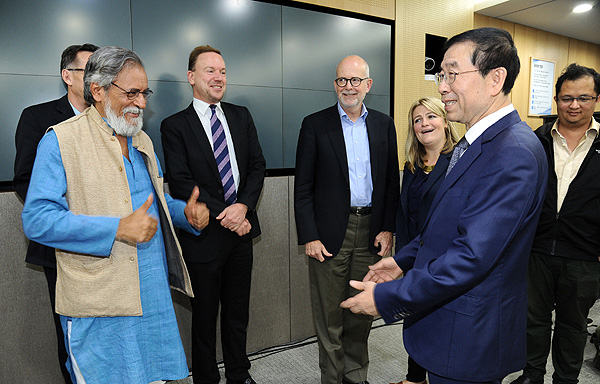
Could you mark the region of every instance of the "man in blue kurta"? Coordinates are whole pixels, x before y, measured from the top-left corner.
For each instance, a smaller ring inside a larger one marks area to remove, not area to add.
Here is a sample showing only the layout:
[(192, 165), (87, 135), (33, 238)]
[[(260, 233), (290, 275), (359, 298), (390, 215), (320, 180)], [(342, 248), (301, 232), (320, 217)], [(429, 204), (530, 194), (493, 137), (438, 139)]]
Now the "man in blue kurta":
[(152, 93), (147, 86), (147, 77), (141, 61), (134, 52), (119, 47), (104, 47), (89, 58), (84, 77), (84, 97), (91, 107), (79, 115), (51, 128), (40, 143), (22, 216), (25, 234), (32, 240), (56, 248), (57, 264), (56, 312), (60, 314), (69, 358), (67, 366), (75, 383), (148, 383), (159, 380), (176, 380), (188, 376), (188, 370), (171, 299), (169, 286), (192, 296), (189, 278), (172, 225), (197, 234), (208, 222), (208, 210), (204, 204), (197, 202), (198, 191), (194, 190), (187, 203), (164, 194), (161, 168), (155, 156), (151, 140), (141, 129), (146, 100)]

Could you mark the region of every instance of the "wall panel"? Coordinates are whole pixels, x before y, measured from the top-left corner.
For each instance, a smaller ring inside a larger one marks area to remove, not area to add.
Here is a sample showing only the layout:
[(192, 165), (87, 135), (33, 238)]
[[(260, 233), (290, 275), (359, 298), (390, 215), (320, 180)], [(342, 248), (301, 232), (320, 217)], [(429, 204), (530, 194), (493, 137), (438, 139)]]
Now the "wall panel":
[[(185, 107), (192, 101), (192, 93), (187, 82), (188, 53), (197, 45), (210, 44), (221, 50), (227, 64), (229, 89), (223, 100), (247, 106), (253, 115), (269, 168), (294, 167), (296, 132), (303, 116), (291, 112), (297, 118), (291, 122), (284, 109), (283, 89), (332, 91), (336, 64), (345, 56), (355, 53), (361, 55), (370, 63), (372, 76), (377, 80), (371, 92), (380, 103), (389, 103), (378, 109), (388, 110), (391, 91), (391, 22), (381, 23), (257, 1), (209, 0), (176, 0), (168, 2), (158, 0), (62, 1), (53, 0), (39, 4), (29, 0), (22, 2), (9, 0), (0, 3), (0, 31), (11, 38), (0, 41), (2, 51), (11, 53), (0, 56), (0, 87), (11, 90), (0, 95), (0, 111), (6, 111), (0, 125), (0, 180), (9, 183), (13, 176), (14, 134), (20, 112), (27, 106), (57, 98), (63, 94), (58, 70), (60, 54), (67, 45), (89, 41), (101, 46), (118, 45), (134, 49), (145, 63), (151, 88), (156, 91), (145, 112), (145, 129), (153, 139), (159, 160), (163, 161), (159, 130), (161, 120)], [(24, 75), (30, 87), (18, 86), (17, 78), (5, 76)], [(312, 103), (310, 113), (334, 103), (321, 104)], [(30, 91), (41, 87), (36, 83), (52, 84), (51, 88), (36, 92)], [(283, 124), (284, 118), (293, 128), (290, 134)], [(292, 100), (295, 105), (306, 104), (304, 99)]]
[(394, 12), (396, 3), (401, 1), (389, 0), (294, 0), (294, 1), (329, 7), (337, 9), (361, 13), (367, 15), (385, 18), (393, 20), (395, 16)]
[(448, 38), (473, 27), (473, 5), (471, 1), (451, 0), (441, 2), (434, 0), (408, 0), (396, 2), (396, 48), (394, 114), (398, 136), (398, 145), (400, 164), (404, 164), (404, 146), (408, 127), (407, 116), (410, 105), (419, 98), (425, 96), (440, 97), (434, 82), (424, 80), (425, 40), (426, 33)]
[[(543, 122), (542, 118), (527, 116), (529, 101), (529, 81), (531, 62), (531, 57), (555, 62), (555, 78), (554, 83), (562, 70), (568, 63), (569, 38), (544, 31), (524, 26), (519, 24), (515, 24), (515, 33), (513, 37), (518, 50), (521, 63), (521, 71), (515, 83), (512, 93), (512, 100), (522, 119), (527, 122), (532, 129), (539, 127)], [(554, 102), (552, 108), (552, 113), (556, 114), (556, 106)]]

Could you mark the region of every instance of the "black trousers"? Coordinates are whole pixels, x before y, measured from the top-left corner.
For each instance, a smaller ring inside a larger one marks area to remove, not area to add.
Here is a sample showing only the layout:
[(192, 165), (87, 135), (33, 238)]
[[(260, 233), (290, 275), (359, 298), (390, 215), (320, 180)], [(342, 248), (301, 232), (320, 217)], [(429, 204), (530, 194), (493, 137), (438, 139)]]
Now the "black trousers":
[[(598, 296), (599, 291), (600, 261), (586, 261), (548, 255), (532, 252), (528, 267), (528, 313), (527, 336), (527, 365), (523, 373), (534, 382), (543, 382), (548, 354), (552, 351), (553, 372), (553, 383), (564, 384), (577, 383), (583, 360), (584, 349), (587, 339), (587, 317)], [(553, 327), (552, 314), (555, 310), (555, 321)]]
[(221, 340), (226, 379), (234, 381), (242, 381), (249, 377), (250, 362), (246, 354), (247, 329), (249, 314), (249, 299), (253, 258), (252, 241), (241, 241), (233, 232), (231, 238), (223, 242), (219, 253), (215, 260), (207, 263), (187, 262), (195, 297), (191, 299), (192, 309), (192, 376), (195, 384), (218, 384), (220, 379), (216, 358), (216, 323), (220, 305)]
[(47, 283), (51, 305), (57, 339), (57, 346), (58, 358), (62, 375), (66, 384), (72, 384), (70, 375), (65, 365), (68, 357), (66, 349), (65, 339), (60, 320), (60, 316), (55, 311), (55, 298), (57, 274), (57, 268), (43, 267)]

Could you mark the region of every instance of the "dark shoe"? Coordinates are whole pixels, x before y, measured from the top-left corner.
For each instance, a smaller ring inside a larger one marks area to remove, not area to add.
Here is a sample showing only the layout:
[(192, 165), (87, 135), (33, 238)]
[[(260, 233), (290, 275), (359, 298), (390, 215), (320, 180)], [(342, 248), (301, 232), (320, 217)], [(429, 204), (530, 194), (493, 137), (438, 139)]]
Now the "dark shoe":
[(363, 381), (356, 383), (352, 383), (344, 379), (342, 379), (342, 384), (369, 384), (369, 382), (367, 381)]
[(258, 384), (250, 377), (249, 377), (244, 380), (241, 381), (227, 380), (227, 384)]
[(527, 377), (523, 375), (522, 375), (516, 379), (509, 384), (542, 384), (542, 382), (538, 382), (534, 381)]

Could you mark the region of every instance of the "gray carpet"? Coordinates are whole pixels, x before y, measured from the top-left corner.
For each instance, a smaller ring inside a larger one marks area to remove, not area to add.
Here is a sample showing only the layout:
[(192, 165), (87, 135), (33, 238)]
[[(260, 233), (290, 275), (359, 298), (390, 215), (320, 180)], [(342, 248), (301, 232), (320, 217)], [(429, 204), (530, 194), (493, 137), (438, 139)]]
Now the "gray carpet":
[[(273, 347), (266, 351), (251, 356), (252, 366), (250, 373), (258, 384), (320, 384), (320, 379), (318, 363), (318, 350), (315, 337), (289, 345)], [(391, 382), (397, 382), (405, 378), (407, 355), (402, 343), (402, 324), (384, 326), (381, 319), (374, 322), (369, 342), (370, 357), (369, 376), (368, 380), (372, 384), (387, 384)], [(581, 384), (600, 384), (600, 371), (592, 367), (592, 361), (596, 351), (592, 343), (586, 343), (583, 365), (579, 379)], [(589, 328), (589, 333), (593, 331), (600, 322), (600, 301), (591, 309), (590, 316), (594, 322)], [(553, 371), (551, 358), (549, 358), (546, 377), (546, 383), (551, 383), (551, 375)], [(509, 383), (521, 374), (517, 372), (506, 377), (502, 383)], [(193, 384), (193, 379), (189, 378), (175, 382), (181, 384)], [(221, 384), (225, 384), (223, 369), (221, 369)]]

